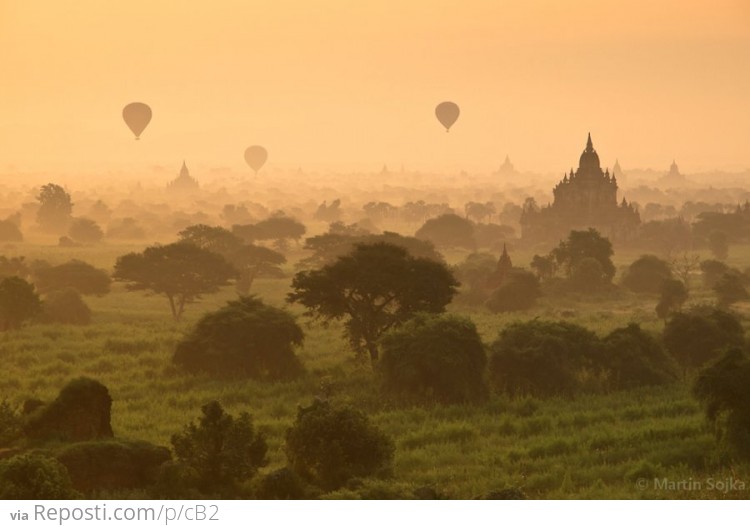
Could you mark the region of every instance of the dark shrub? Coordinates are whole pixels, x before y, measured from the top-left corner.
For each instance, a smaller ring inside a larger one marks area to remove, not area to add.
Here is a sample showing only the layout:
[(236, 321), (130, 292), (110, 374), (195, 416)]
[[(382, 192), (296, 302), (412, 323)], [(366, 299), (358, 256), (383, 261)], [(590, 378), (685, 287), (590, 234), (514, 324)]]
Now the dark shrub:
[(475, 326), (470, 319), (450, 315), (436, 316), (421, 314), (397, 328), (391, 330), (381, 339), (382, 353), (378, 368), (383, 378), (386, 390), (397, 395), (404, 394), (448, 403), (474, 401), (484, 398), (486, 391), (484, 376), (487, 358), (483, 344)]
[(237, 484), (253, 477), (259, 468), (266, 464), (267, 446), (264, 437), (255, 431), (249, 414), (243, 412), (236, 418), (226, 413), (218, 402), (214, 401), (202, 407), (202, 415), (197, 423), (189, 423), (180, 434), (173, 435), (171, 440), (177, 460), (195, 473), (198, 489), (204, 494), (224, 497), (235, 495)]
[(591, 359), (598, 343), (596, 335), (583, 327), (564, 322), (533, 321), (515, 323), (502, 330), (498, 338), (491, 346), (489, 365), (491, 382), (498, 391), (513, 395), (546, 395), (569, 394), (580, 388), (579, 376), (582, 371), (593, 367)]
[(533, 273), (520, 269), (513, 269), (503, 281), (498, 288), (493, 291), (486, 303), (487, 308), (495, 313), (504, 312), (511, 312), (529, 309), (535, 305), (537, 299), (541, 294), (539, 280)]
[(429, 241), (440, 247), (460, 247), (470, 249), (475, 248), (476, 244), (474, 236), (474, 226), (472, 222), (455, 214), (445, 214), (438, 217), (427, 220), (424, 224), (415, 234), (416, 238)]
[(719, 310), (705, 310), (686, 313), (676, 313), (665, 326), (663, 333), (664, 345), (685, 371), (701, 366), (710, 360), (717, 357), (718, 349), (730, 345), (741, 345), (744, 341), (744, 331), (739, 321), (729, 313)]
[(97, 381), (86, 377), (82, 377), (68, 383), (52, 403), (42, 406), (29, 416), (24, 431), (28, 437), (37, 440), (85, 441), (113, 437), (110, 421), (110, 413), (112, 400), (106, 387)]
[(170, 454), (167, 448), (140, 441), (105, 440), (89, 442), (78, 442), (67, 446), (56, 453), (56, 457), (67, 469), (74, 488), (86, 494), (99, 490), (114, 490), (132, 488), (143, 488), (154, 483), (159, 466), (170, 460)]
[(701, 371), (694, 385), (694, 394), (704, 404), (708, 420), (718, 428), (719, 438), (727, 443), (741, 460), (750, 458), (750, 362), (745, 351), (737, 346), (729, 349), (717, 360)]
[(326, 490), (338, 489), (353, 477), (365, 477), (374, 475), (388, 468), (392, 460), (395, 448), (393, 442), (376, 427), (372, 425), (364, 414), (349, 407), (333, 409), (327, 401), (316, 400), (310, 407), (299, 409), (296, 421), (286, 434), (286, 453), (290, 466), (300, 476)]
[(23, 235), (18, 225), (11, 220), (7, 219), (5, 220), (0, 220), (0, 243), (14, 243), (23, 241)]
[(483, 304), (487, 299), (490, 291), (488, 289), (487, 284), (490, 278), (497, 268), (497, 257), (489, 253), (483, 252), (476, 252), (468, 255), (464, 261), (454, 267), (453, 270), (456, 277), (461, 284), (461, 291), (455, 301), (470, 304)]
[(5, 331), (18, 329), (22, 326), (24, 322), (36, 316), (41, 311), (41, 302), (32, 285), (21, 278), (17, 277), (8, 277), (0, 280), (0, 331)]
[(204, 315), (190, 334), (179, 343), (174, 356), (174, 362), (193, 372), (206, 372), (217, 375), (250, 377), (261, 379), (277, 379), (294, 377), (303, 370), (293, 348), (302, 344), (304, 334), (292, 315), (285, 311), (265, 304), (255, 297), (243, 297), (231, 302), (217, 311)]
[(46, 266), (38, 267), (34, 273), (34, 282), (40, 292), (45, 294), (51, 291), (72, 288), (85, 295), (102, 295), (109, 292), (111, 280), (109, 274), (104, 270), (96, 268), (85, 262), (77, 260), (72, 260), (66, 263), (55, 266)]
[(677, 365), (669, 354), (665, 351), (657, 340), (642, 330), (638, 324), (631, 324), (624, 328), (616, 329), (602, 339), (601, 348), (596, 361), (610, 373), (610, 385), (617, 389), (625, 389), (640, 386), (665, 384), (674, 381), (677, 377)]
[(104, 235), (104, 234), (100, 226), (93, 220), (86, 218), (77, 218), (72, 221), (68, 234), (74, 241), (82, 243), (96, 243), (100, 242)]
[(259, 499), (270, 500), (296, 500), (306, 498), (306, 493), (305, 484), (299, 476), (294, 471), (287, 467), (270, 472), (260, 479), (254, 496)]
[(56, 323), (76, 325), (86, 325), (90, 323), (91, 317), (91, 312), (89, 308), (75, 289), (66, 289), (52, 292), (45, 297), (42, 307), (41, 321), (48, 323)]
[(717, 260), (705, 260), (700, 263), (700, 268), (702, 272), (704, 285), (708, 288), (713, 288), (718, 281), (723, 275), (732, 271), (732, 269), (726, 264)]
[(0, 500), (32, 500), (75, 499), (81, 496), (72, 487), (71, 481), (65, 467), (57, 460), (39, 455), (23, 454), (0, 462)]
[(655, 294), (660, 292), (663, 282), (668, 279), (672, 279), (672, 272), (669, 263), (653, 255), (643, 255), (632, 263), (628, 268), (622, 280), (622, 285), (626, 288), (634, 292)]

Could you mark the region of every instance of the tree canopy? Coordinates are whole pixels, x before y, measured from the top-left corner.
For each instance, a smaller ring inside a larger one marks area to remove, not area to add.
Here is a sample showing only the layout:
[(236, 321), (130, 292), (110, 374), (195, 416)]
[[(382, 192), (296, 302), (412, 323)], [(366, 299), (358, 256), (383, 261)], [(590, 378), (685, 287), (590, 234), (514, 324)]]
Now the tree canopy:
[(113, 276), (115, 280), (126, 282), (129, 290), (146, 290), (167, 296), (174, 320), (181, 319), (186, 304), (200, 299), (202, 295), (216, 292), (236, 276), (236, 270), (222, 256), (189, 243), (175, 243), (167, 245), (148, 247), (141, 253), (130, 253), (118, 258)]
[(298, 303), (307, 308), (307, 314), (326, 321), (344, 319), (346, 333), (354, 350), (358, 352), (367, 351), (374, 363), (378, 358), (378, 340), (385, 331), (407, 320), (417, 312), (441, 313), (456, 294), (458, 283), (445, 265), (431, 260), (411, 256), (404, 248), (385, 243), (357, 245), (351, 253), (320, 269), (300, 272), (294, 278), (292, 284), (293, 291), (288, 296), (288, 301)]

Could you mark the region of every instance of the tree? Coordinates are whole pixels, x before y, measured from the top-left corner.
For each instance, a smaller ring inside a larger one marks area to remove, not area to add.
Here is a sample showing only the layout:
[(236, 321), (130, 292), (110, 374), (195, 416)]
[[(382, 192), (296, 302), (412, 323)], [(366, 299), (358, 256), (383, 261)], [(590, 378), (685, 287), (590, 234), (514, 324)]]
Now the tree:
[(345, 319), (345, 329), (353, 349), (357, 352), (367, 350), (373, 363), (378, 359), (378, 340), (385, 331), (408, 320), (417, 312), (441, 313), (455, 294), (458, 283), (445, 265), (429, 260), (410, 256), (404, 248), (384, 243), (357, 245), (351, 253), (318, 270), (300, 272), (294, 278), (292, 284), (293, 292), (288, 295), (288, 301), (299, 303), (307, 308), (307, 314), (326, 321)]
[(62, 289), (64, 290), (54, 291), (45, 297), (42, 307), (41, 321), (48, 323), (56, 323), (76, 325), (86, 325), (90, 323), (91, 317), (91, 312), (89, 308), (75, 289)]
[(214, 227), (203, 224), (189, 226), (185, 229), (180, 231), (178, 235), (181, 241), (191, 243), (203, 249), (223, 255), (227, 254), (236, 250), (243, 245), (243, 240), (239, 237), (223, 227)]
[(326, 401), (315, 400), (310, 407), (300, 408), (294, 425), (287, 430), (285, 449), (290, 466), (300, 477), (326, 490), (335, 490), (354, 477), (365, 477), (374, 475), (388, 468), (392, 461), (395, 448), (393, 442), (368, 420), (364, 414), (348, 407), (334, 408)]
[(111, 279), (106, 270), (98, 269), (83, 261), (77, 260), (72, 260), (56, 266), (38, 265), (33, 270), (34, 282), (42, 295), (54, 291), (59, 291), (71, 288), (85, 295), (103, 295), (108, 293), (110, 289)]
[(529, 309), (535, 305), (536, 301), (541, 294), (539, 281), (536, 276), (532, 273), (522, 269), (513, 269), (509, 273), (503, 280), (499, 287), (494, 290), (485, 304), (491, 311), (496, 313), (503, 312), (511, 312)]
[(745, 287), (743, 277), (738, 273), (724, 273), (714, 285), (713, 289), (717, 297), (717, 305), (721, 308), (727, 308), (736, 302), (748, 299), (750, 295)]
[(569, 287), (573, 290), (582, 293), (593, 293), (601, 291), (609, 284), (611, 279), (607, 272), (603, 267), (599, 260), (592, 257), (588, 257), (578, 261), (572, 268), (568, 280)]
[(626, 327), (616, 329), (603, 338), (601, 344), (601, 349), (596, 356), (596, 361), (610, 373), (609, 382), (615, 389), (626, 389), (641, 386), (660, 385), (672, 382), (677, 378), (677, 365), (669, 354), (664, 350), (659, 341), (641, 329), (639, 325), (631, 323)]
[(675, 276), (681, 280), (684, 285), (686, 290), (689, 292), (690, 288), (690, 279), (693, 272), (701, 266), (700, 257), (696, 254), (689, 254), (688, 252), (684, 252), (680, 257), (674, 258), (671, 262), (671, 268)]
[(208, 495), (215, 495), (225, 498), (234, 494), (236, 485), (253, 477), (259, 468), (267, 464), (267, 445), (263, 436), (255, 430), (250, 415), (244, 411), (236, 418), (226, 413), (219, 402), (214, 401), (202, 406), (202, 415), (197, 424), (193, 422), (189, 423), (180, 434), (173, 435), (171, 441), (177, 460), (195, 473), (199, 490)]
[(545, 256), (534, 255), (530, 267), (536, 272), (537, 276), (540, 281), (545, 281), (555, 276), (557, 269), (557, 263), (553, 254)]
[(289, 239), (298, 240), (305, 234), (306, 230), (305, 226), (294, 218), (283, 216), (275, 216), (259, 222), (254, 225), (247, 225), (243, 226), (235, 225), (232, 232), (244, 239), (246, 242), (251, 243), (255, 241), (274, 240), (280, 241)]
[(450, 403), (472, 402), (483, 399), (487, 394), (484, 373), (487, 360), (484, 346), (473, 322), (469, 319), (451, 315), (438, 316), (421, 314), (388, 332), (381, 338), (382, 354), (378, 367), (386, 390), (397, 395), (407, 395)]
[(660, 293), (660, 298), (655, 308), (657, 315), (660, 319), (667, 319), (670, 314), (681, 309), (683, 304), (688, 298), (688, 291), (683, 282), (675, 279), (667, 279), (662, 282)]
[(15, 276), (26, 279), (30, 276), (31, 271), (23, 256), (20, 256), (8, 258), (5, 256), (0, 256), (0, 278)]
[(97, 243), (101, 241), (104, 235), (104, 234), (101, 228), (96, 222), (91, 219), (85, 218), (77, 218), (73, 220), (68, 233), (69, 237), (75, 241), (81, 243)]
[(254, 245), (243, 245), (227, 255), (226, 258), (238, 271), (238, 278), (236, 284), (237, 292), (241, 295), (248, 295), (254, 282), (257, 277), (284, 277), (284, 272), (280, 266), (286, 262), (286, 257), (282, 254), (266, 247)]
[(301, 373), (302, 367), (292, 348), (302, 345), (304, 335), (291, 314), (285, 311), (266, 305), (260, 300), (253, 297), (244, 297), (231, 302), (217, 311), (204, 315), (189, 334), (178, 344), (173, 361), (192, 372), (202, 371), (219, 375), (274, 379), (289, 378)]
[(693, 393), (704, 405), (708, 421), (715, 426), (719, 439), (726, 442), (740, 459), (745, 460), (750, 458), (750, 362), (745, 351), (739, 347), (731, 347), (725, 351), (721, 357), (700, 372), (693, 387)]
[(386, 243), (402, 247), (413, 257), (429, 259), (438, 262), (443, 262), (444, 258), (436, 249), (432, 242), (390, 232), (385, 232), (381, 235), (369, 234), (361, 236), (355, 236), (330, 233), (307, 238), (305, 242), (304, 249), (313, 251), (312, 255), (302, 260), (298, 265), (302, 268), (319, 268), (327, 264), (335, 263), (340, 257), (345, 256), (351, 252), (357, 244), (365, 244)]
[(744, 331), (739, 321), (729, 313), (715, 309), (706, 311), (697, 310), (684, 313), (677, 313), (666, 323), (662, 337), (666, 348), (682, 367), (685, 375), (690, 370), (701, 366), (716, 357), (719, 348), (734, 345), (741, 345), (744, 341)]
[(474, 233), (474, 237), (477, 246), (495, 250), (501, 249), (505, 241), (514, 238), (515, 234), (515, 229), (508, 225), (501, 225), (494, 223), (473, 223)]
[(613, 254), (612, 243), (606, 238), (601, 236), (597, 230), (591, 228), (585, 231), (571, 231), (567, 240), (561, 241), (558, 247), (551, 252), (559, 266), (564, 267), (566, 274), (570, 277), (585, 259), (595, 259), (600, 265), (603, 278), (609, 283), (614, 276), (616, 270), (611, 258)]
[(726, 260), (729, 252), (729, 243), (727, 234), (723, 231), (717, 231), (710, 232), (708, 239), (709, 248), (714, 257), (719, 260)]
[(236, 284), (237, 292), (241, 295), (248, 295), (256, 277), (264, 276), (283, 277), (283, 272), (279, 266), (287, 261), (284, 255), (266, 247), (244, 244), (242, 239), (225, 228), (200, 224), (191, 226), (179, 233), (181, 241), (191, 243), (199, 247), (221, 255), (237, 269), (238, 277)]
[(113, 276), (115, 280), (127, 282), (128, 290), (149, 290), (157, 294), (164, 294), (168, 299), (173, 317), (177, 321), (181, 319), (186, 304), (196, 301), (204, 294), (216, 292), (236, 275), (236, 271), (224, 258), (219, 255), (189, 243), (172, 243), (174, 244), (146, 248), (143, 253), (130, 253), (118, 258)]
[(634, 292), (655, 294), (661, 292), (663, 282), (672, 278), (672, 272), (670, 264), (668, 262), (653, 255), (643, 255), (632, 263), (628, 268), (622, 280), (622, 285), (630, 290)]
[(487, 286), (488, 281), (497, 268), (497, 257), (487, 252), (476, 252), (468, 255), (463, 262), (455, 266), (453, 270), (455, 275), (461, 283), (462, 287), (461, 293), (456, 300), (470, 304), (481, 304), (486, 301), (490, 292)]
[(14, 243), (23, 241), (23, 235), (18, 225), (13, 221), (9, 219), (0, 220), (0, 242), (5, 243)]
[(495, 205), (491, 202), (481, 203), (472, 201), (465, 204), (464, 207), (465, 214), (467, 219), (482, 222), (490, 220), (497, 212)]
[(69, 194), (61, 186), (51, 183), (42, 186), (36, 200), (40, 201), (40, 206), (37, 212), (37, 222), (42, 228), (51, 232), (60, 233), (66, 231), (71, 218), (73, 205)]
[(580, 326), (564, 322), (554, 322), (533, 320), (528, 322), (516, 322), (503, 329), (498, 338), (490, 347), (489, 369), (491, 382), (498, 391), (514, 396), (533, 395), (554, 395), (571, 394), (580, 388), (581, 371), (593, 368), (592, 357), (597, 350), (598, 340), (594, 333)]
[(13, 444), (22, 434), (22, 418), (18, 413), (15, 408), (8, 403), (6, 399), (0, 402), (0, 449), (5, 448)]
[(41, 302), (32, 285), (21, 278), (17, 277), (8, 277), (0, 280), (0, 331), (14, 330), (20, 328), (24, 322), (34, 317), (41, 311)]
[(717, 283), (725, 274), (733, 272), (733, 270), (729, 266), (722, 262), (717, 260), (706, 260), (700, 263), (700, 268), (702, 272), (704, 285), (708, 288), (713, 288)]
[(340, 207), (341, 203), (341, 199), (335, 199), (329, 206), (325, 201), (320, 204), (316, 211), (313, 215), (313, 219), (320, 221), (332, 222), (340, 219), (342, 212)]
[(66, 468), (55, 459), (32, 453), (15, 456), (7, 460), (0, 462), (0, 500), (60, 500), (81, 498), (80, 494), (74, 490)]
[(440, 247), (458, 247), (470, 249), (474, 249), (476, 243), (474, 237), (474, 227), (471, 221), (454, 214), (445, 214), (435, 218), (427, 220), (421, 228), (416, 232), (415, 237), (421, 239), (429, 241)]

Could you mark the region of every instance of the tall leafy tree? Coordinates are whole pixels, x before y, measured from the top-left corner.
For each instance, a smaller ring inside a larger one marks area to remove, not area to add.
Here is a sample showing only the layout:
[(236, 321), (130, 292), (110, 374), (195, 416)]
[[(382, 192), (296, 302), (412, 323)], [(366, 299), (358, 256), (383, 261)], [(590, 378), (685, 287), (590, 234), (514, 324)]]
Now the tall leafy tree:
[(258, 469), (267, 463), (266, 455), (267, 447), (264, 437), (255, 430), (250, 415), (244, 412), (237, 417), (226, 413), (219, 402), (214, 401), (202, 406), (202, 415), (197, 423), (189, 423), (181, 433), (172, 436), (171, 441), (178, 461), (192, 470), (197, 476), (198, 489), (207, 494), (230, 495), (234, 493), (233, 486), (254, 476)]
[(141, 253), (130, 253), (118, 258), (113, 276), (115, 280), (126, 282), (129, 290), (149, 290), (157, 294), (162, 294), (167, 297), (173, 317), (176, 321), (181, 319), (186, 304), (196, 301), (204, 294), (216, 292), (236, 276), (236, 270), (222, 256), (189, 243), (175, 243), (167, 245), (148, 247)]
[(351, 253), (318, 270), (304, 271), (297, 274), (292, 283), (293, 292), (288, 295), (288, 301), (298, 303), (308, 308), (308, 315), (327, 321), (343, 319), (347, 335), (354, 350), (358, 352), (368, 352), (373, 364), (378, 358), (378, 340), (385, 331), (409, 319), (417, 312), (441, 313), (456, 294), (458, 283), (445, 265), (431, 260), (412, 257), (404, 248), (384, 243), (357, 245)]
[(611, 259), (614, 253), (610, 240), (602, 235), (595, 229), (591, 228), (584, 231), (571, 231), (567, 239), (561, 242), (552, 252), (558, 264), (563, 267), (569, 276), (585, 259), (592, 258), (600, 264), (605, 277), (609, 282), (613, 278), (616, 270)]
[(70, 196), (63, 187), (52, 183), (42, 186), (36, 200), (40, 201), (40, 206), (37, 212), (37, 223), (46, 230), (57, 232), (62, 232), (66, 231), (72, 215), (73, 204)]

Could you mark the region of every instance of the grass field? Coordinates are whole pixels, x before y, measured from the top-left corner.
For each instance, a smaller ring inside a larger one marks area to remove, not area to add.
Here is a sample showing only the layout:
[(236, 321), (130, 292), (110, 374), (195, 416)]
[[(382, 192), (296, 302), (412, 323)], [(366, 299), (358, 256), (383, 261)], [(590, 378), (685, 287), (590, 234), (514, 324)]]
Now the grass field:
[[(495, 396), (482, 406), (400, 407), (380, 396), (376, 377), (367, 363), (358, 362), (347, 348), (339, 327), (324, 328), (303, 321), (307, 339), (300, 355), (308, 373), (294, 382), (270, 384), (251, 381), (225, 381), (185, 374), (170, 363), (175, 343), (204, 312), (215, 309), (236, 294), (230, 288), (188, 307), (183, 322), (173, 323), (165, 298), (126, 291), (117, 283), (108, 296), (86, 299), (95, 315), (89, 327), (37, 325), (0, 335), (0, 396), (18, 404), (31, 397), (51, 400), (68, 380), (85, 374), (106, 384), (113, 398), (112, 423), (116, 436), (168, 445), (170, 436), (199, 414), (201, 404), (218, 399), (230, 412), (249, 411), (269, 442), (270, 470), (284, 465), (283, 438), (300, 405), (308, 405), (314, 397), (325, 393), (336, 402), (349, 403), (365, 411), (397, 443), (393, 480), (381, 484), (431, 487), (452, 498), (471, 498), (511, 486), (521, 488), (533, 498), (746, 498), (745, 491), (724, 491), (709, 481), (748, 480), (750, 471), (746, 465), (729, 465), (717, 449), (716, 442), (686, 384), (567, 399), (509, 399)], [(562, 304), (542, 300), (536, 309), (519, 315), (493, 315), (484, 310), (451, 307), (455, 311), (472, 317), (488, 344), (502, 327), (517, 319), (559, 319), (564, 311), (566, 320), (584, 325), (601, 334), (634, 320), (653, 332), (662, 326), (653, 313), (654, 299), (625, 294), (605, 303), (583, 303), (571, 299)], [(23, 247), (27, 259), (66, 260), (75, 256), (109, 269), (117, 255), (139, 247), (113, 247), (77, 254), (44, 247)], [(289, 279), (257, 280), (253, 291), (269, 304), (283, 307)], [(699, 482), (703, 488), (671, 490), (654, 487), (654, 479)], [(637, 255), (620, 255), (618, 265), (633, 259)], [(708, 293), (697, 288), (695, 297), (709, 299)], [(461, 259), (462, 254), (450, 254), (449, 260)], [(289, 309), (301, 315), (299, 307)]]

